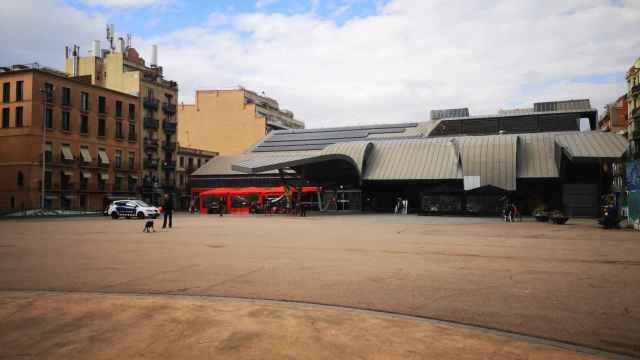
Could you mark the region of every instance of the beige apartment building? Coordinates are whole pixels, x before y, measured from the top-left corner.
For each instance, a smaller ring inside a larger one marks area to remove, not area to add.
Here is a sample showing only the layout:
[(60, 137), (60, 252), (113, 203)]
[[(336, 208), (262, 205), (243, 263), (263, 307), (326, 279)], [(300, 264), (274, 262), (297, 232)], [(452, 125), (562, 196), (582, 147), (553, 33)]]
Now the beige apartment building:
[(182, 104), (178, 106), (178, 116), (180, 120), (180, 126), (178, 130), (178, 141), (182, 146), (218, 152), (222, 155), (232, 155), (242, 153), (261, 139), (272, 130), (299, 129), (304, 128), (304, 123), (296, 119), (291, 111), (280, 109), (278, 102), (273, 99), (243, 88), (224, 90), (197, 90), (195, 98), (195, 104)]
[(130, 94), (138, 97), (143, 119), (142, 124), (143, 133), (139, 148), (143, 156), (142, 168), (143, 174), (143, 199), (152, 203), (158, 203), (163, 192), (176, 192), (176, 170), (178, 121), (176, 103), (178, 96), (178, 86), (176, 82), (164, 79), (163, 68), (157, 65), (157, 49), (154, 44), (150, 65), (146, 62), (130, 44), (130, 41), (121, 38), (114, 44), (113, 29), (107, 32), (108, 49), (102, 49), (98, 40), (94, 41), (94, 46), (87, 56), (80, 56), (79, 49), (74, 48), (71, 54), (67, 48), (66, 69), (67, 74), (87, 75), (91, 77), (91, 83), (96, 85)]
[[(40, 208), (42, 197), (42, 164), (44, 151), (45, 169), (44, 177), (45, 189), (45, 208), (62, 209), (103, 210), (110, 201), (120, 198), (136, 197), (139, 191), (140, 180), (140, 149), (138, 144), (140, 127), (138, 97), (92, 85), (88, 77), (72, 78), (61, 72), (32, 64), (0, 67), (0, 81), (2, 88), (0, 149), (0, 212), (12, 212)], [(43, 140), (43, 122), (46, 129)]]

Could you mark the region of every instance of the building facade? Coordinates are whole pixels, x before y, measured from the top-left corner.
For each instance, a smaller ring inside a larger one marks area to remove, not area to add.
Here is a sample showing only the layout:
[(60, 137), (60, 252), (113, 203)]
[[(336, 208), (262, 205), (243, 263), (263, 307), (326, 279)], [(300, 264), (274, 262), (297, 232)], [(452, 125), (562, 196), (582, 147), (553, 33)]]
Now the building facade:
[(626, 77), (628, 84), (627, 103), (628, 101), (628, 137), (630, 141), (630, 155), (635, 159), (640, 159), (640, 57), (630, 68), (627, 73)]
[(80, 56), (75, 48), (71, 54), (67, 50), (66, 73), (82, 76), (90, 76), (92, 84), (137, 96), (139, 100), (138, 106), (142, 114), (142, 132), (140, 144), (140, 150), (143, 155), (141, 166), (143, 174), (143, 199), (151, 203), (158, 203), (163, 192), (174, 192), (176, 188), (176, 170), (178, 119), (176, 103), (178, 96), (178, 86), (176, 82), (164, 79), (163, 70), (157, 63), (157, 48), (153, 47), (153, 58), (149, 66), (145, 61), (129, 43), (120, 38), (118, 47), (113, 45), (113, 39), (109, 39), (110, 45), (108, 49), (102, 49), (99, 42), (95, 42), (93, 51), (86, 56)]
[[(0, 68), (0, 82), (2, 86), (2, 127), (0, 131), (0, 163), (2, 174), (0, 178), (0, 210), (7, 212), (41, 208), (42, 156), (44, 150), (45, 156), (45, 208), (103, 210), (112, 199), (134, 197), (138, 194), (141, 176), (139, 138), (140, 130), (140, 111), (138, 97), (92, 85), (88, 78), (71, 78), (60, 72), (35, 65), (15, 65), (10, 68)], [(43, 144), (43, 122), (46, 128), (45, 140)]]
[(627, 94), (620, 96), (616, 101), (607, 105), (604, 113), (598, 122), (598, 127), (600, 130), (618, 133), (626, 135), (628, 124), (628, 109)]
[(181, 209), (188, 209), (191, 201), (191, 174), (217, 155), (219, 154), (216, 152), (178, 146), (177, 167), (177, 192), (178, 204)]
[(232, 155), (239, 154), (258, 142), (266, 134), (273, 130), (299, 129), (304, 128), (304, 123), (296, 119), (291, 111), (280, 109), (277, 101), (273, 99), (242, 88), (230, 90), (200, 90), (196, 92), (195, 104), (182, 104), (178, 106), (178, 114), (181, 124), (178, 133), (178, 140), (183, 146), (218, 152), (222, 155)]

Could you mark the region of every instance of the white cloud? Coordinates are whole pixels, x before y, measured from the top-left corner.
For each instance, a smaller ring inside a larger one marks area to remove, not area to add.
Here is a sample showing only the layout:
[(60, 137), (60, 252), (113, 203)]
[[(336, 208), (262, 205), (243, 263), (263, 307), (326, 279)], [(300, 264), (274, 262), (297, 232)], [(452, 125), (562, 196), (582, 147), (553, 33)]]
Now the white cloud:
[(102, 15), (85, 13), (72, 7), (51, 1), (22, 0), (18, 2), (8, 1), (0, 1), (0, 33), (4, 34), (4, 41), (0, 55), (0, 65), (37, 62), (41, 64), (64, 69), (64, 46), (75, 44), (80, 46), (82, 51), (86, 51), (91, 45), (91, 40), (103, 38), (107, 20)]
[(550, 1), (421, 1), (395, 0), (384, 6), (378, 15), (352, 20), (340, 25), (312, 14), (289, 16), (278, 14), (241, 14), (232, 18), (232, 30), (215, 31), (197, 27), (186, 29), (154, 39), (163, 49), (162, 63), (168, 76), (180, 81), (182, 99), (190, 102), (196, 89), (228, 86), (240, 84), (274, 97), (313, 127), (336, 125), (426, 120), (429, 109), (468, 106), (473, 114), (489, 113), (511, 106), (529, 106), (535, 101), (588, 97), (594, 106), (600, 107), (623, 92), (626, 84), (571, 82), (576, 77), (624, 72), (639, 53), (640, 43), (640, 10), (611, 6), (608, 1), (591, 0), (562, 2)]

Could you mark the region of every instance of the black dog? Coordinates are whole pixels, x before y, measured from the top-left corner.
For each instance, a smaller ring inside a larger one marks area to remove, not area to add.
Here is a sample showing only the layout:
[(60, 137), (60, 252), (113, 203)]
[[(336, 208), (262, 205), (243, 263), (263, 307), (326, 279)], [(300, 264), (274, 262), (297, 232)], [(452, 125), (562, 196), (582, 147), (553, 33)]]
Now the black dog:
[(155, 232), (154, 225), (154, 221), (152, 220), (148, 220), (145, 225), (143, 232), (151, 232), (152, 229), (154, 233)]

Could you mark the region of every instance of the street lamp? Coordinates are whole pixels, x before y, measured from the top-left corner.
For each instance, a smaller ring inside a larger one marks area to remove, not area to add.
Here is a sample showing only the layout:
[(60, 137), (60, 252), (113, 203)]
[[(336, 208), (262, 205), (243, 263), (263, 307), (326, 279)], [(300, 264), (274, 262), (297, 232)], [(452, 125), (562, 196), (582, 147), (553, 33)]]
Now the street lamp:
[(42, 169), (41, 192), (41, 209), (44, 210), (45, 208), (45, 178), (46, 168), (45, 164), (46, 160), (46, 122), (47, 118), (46, 113), (46, 105), (47, 101), (52, 94), (53, 88), (45, 88), (40, 88), (40, 92), (43, 98), (43, 110), (42, 141)]

